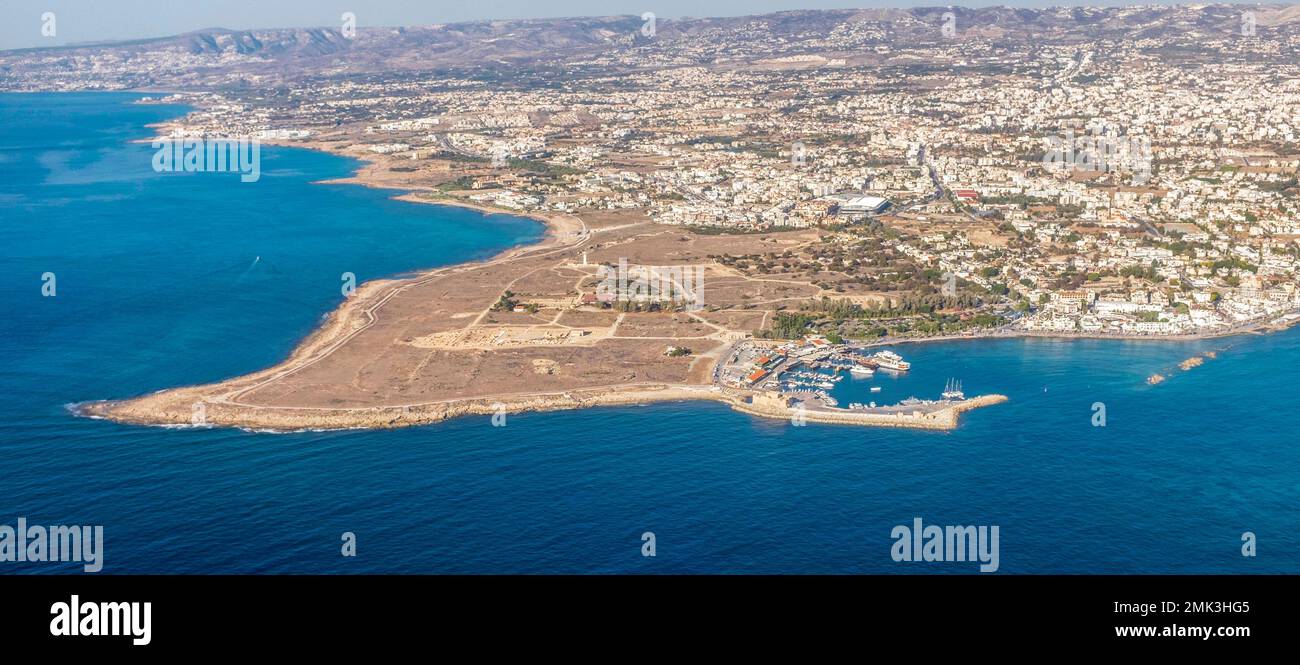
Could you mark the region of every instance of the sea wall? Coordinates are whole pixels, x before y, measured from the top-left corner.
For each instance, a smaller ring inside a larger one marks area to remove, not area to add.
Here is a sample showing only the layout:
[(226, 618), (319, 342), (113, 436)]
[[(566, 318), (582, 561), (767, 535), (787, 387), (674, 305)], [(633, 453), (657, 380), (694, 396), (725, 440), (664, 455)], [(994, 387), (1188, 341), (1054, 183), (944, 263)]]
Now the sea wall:
[(790, 419), (797, 416), (809, 422), (938, 430), (950, 430), (958, 427), (960, 414), (970, 410), (1007, 401), (1007, 396), (993, 394), (975, 397), (930, 412), (920, 411), (889, 413), (875, 413), (847, 410), (808, 409), (803, 411), (797, 411), (788, 407), (781, 407), (758, 400), (751, 404), (738, 401), (733, 403), (733, 409), (752, 415), (778, 419)]

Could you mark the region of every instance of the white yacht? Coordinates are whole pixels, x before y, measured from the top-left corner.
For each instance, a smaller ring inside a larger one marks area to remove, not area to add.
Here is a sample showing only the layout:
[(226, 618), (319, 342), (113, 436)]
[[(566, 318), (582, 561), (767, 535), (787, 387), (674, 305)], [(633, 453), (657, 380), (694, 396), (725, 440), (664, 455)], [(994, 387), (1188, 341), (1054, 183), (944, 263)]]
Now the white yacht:
[(879, 351), (870, 357), (879, 367), (890, 370), (902, 372), (910, 370), (910, 363), (903, 360), (901, 356), (891, 351)]

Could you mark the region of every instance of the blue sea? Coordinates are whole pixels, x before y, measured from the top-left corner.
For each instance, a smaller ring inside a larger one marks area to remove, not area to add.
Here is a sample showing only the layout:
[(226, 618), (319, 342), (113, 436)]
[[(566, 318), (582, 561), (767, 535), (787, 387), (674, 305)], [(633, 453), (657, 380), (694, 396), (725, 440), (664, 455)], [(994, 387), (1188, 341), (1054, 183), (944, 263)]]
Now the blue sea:
[[(315, 182), (347, 175), (358, 163), (313, 151), (263, 146), (261, 181), (242, 184), (234, 173), (154, 173), (147, 125), (185, 113), (183, 107), (133, 104), (135, 93), (0, 95), (0, 221), (4, 235), (0, 312), (0, 523), (104, 525), (104, 573), (976, 573), (975, 564), (894, 562), (890, 533), (895, 525), (997, 525), (1001, 573), (1251, 573), (1300, 571), (1300, 435), (1296, 435), (1300, 331), (1194, 342), (997, 340), (895, 346), (915, 367), (907, 376), (846, 379), (835, 389), (841, 403), (937, 397), (948, 377), (961, 379), (968, 394), (1002, 392), (1011, 401), (967, 414), (959, 430), (944, 433), (845, 427), (756, 419), (708, 402), (509, 416), (504, 428), (481, 416), (401, 431), (268, 434), (226, 429), (170, 429), (127, 426), (73, 416), (69, 403), (129, 396), (258, 370), (281, 360), (341, 299), (341, 273), (353, 272), (360, 281), (484, 257), (541, 238), (541, 226), (526, 219), (393, 201), (394, 192)], [(0, 562), (0, 573), (74, 572), (77, 564)], [(1213, 350), (1218, 356), (1187, 372), (1176, 368), (1187, 357)], [(340, 556), (342, 533), (356, 534), (357, 557)], [(1241, 556), (1245, 531), (1257, 536), (1257, 557)], [(655, 533), (655, 557), (642, 556), (643, 533)], [(55, 276), (56, 296), (41, 295), (46, 272)], [(1171, 378), (1152, 387), (1144, 379), (1157, 371)], [(1095, 427), (1097, 404), (1105, 406), (1105, 425)]]

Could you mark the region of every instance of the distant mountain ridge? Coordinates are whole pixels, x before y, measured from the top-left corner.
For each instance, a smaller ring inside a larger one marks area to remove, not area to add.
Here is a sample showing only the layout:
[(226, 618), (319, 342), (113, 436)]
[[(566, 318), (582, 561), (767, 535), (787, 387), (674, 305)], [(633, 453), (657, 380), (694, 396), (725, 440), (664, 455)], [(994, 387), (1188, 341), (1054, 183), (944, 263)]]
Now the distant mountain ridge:
[(169, 37), (0, 52), (0, 89), (40, 89), (42, 81), (56, 88), (79, 78), (83, 88), (201, 87), (272, 81), (325, 74), (355, 74), (464, 67), (583, 63), (645, 54), (645, 65), (711, 65), (721, 61), (719, 45), (735, 45), (735, 57), (757, 59), (788, 55), (844, 52), (823, 43), (827, 35), (862, 34), (850, 47), (939, 43), (945, 12), (952, 12), (960, 38), (1063, 43), (1118, 39), (1228, 39), (1240, 30), (1243, 12), (1251, 11), (1259, 34), (1294, 34), (1300, 27), (1300, 6), (1174, 5), (1094, 8), (1072, 7), (1042, 9), (941, 7), (787, 11), (755, 16), (655, 20), (652, 37), (640, 16), (480, 21), (394, 28), (380, 27), (357, 28), (351, 38), (339, 27), (250, 30), (207, 29)]

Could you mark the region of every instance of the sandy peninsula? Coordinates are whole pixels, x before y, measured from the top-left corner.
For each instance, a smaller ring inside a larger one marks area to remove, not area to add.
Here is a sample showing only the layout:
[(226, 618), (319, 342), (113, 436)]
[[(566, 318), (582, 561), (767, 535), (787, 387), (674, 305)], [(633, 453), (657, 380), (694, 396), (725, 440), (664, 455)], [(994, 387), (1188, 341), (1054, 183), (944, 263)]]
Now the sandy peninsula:
[[(283, 361), (263, 370), (212, 384), (174, 388), (134, 398), (83, 403), (76, 410), (82, 415), (141, 425), (228, 426), (264, 430), (386, 428), (434, 423), (453, 417), (688, 400), (713, 400), (758, 416), (789, 418), (791, 409), (715, 383), (714, 366), (733, 344), (766, 327), (776, 312), (828, 294), (809, 281), (751, 276), (710, 259), (718, 254), (798, 248), (819, 241), (816, 229), (745, 235), (708, 235), (652, 224), (640, 210), (600, 210), (579, 215), (503, 209), (469, 199), (466, 192), (449, 192), (390, 157), (361, 152), (340, 141), (289, 141), (289, 145), (361, 158), (365, 163), (352, 177), (330, 181), (403, 191), (397, 198), (415, 203), (464, 206), (487, 212), (531, 217), (546, 225), (546, 238), (534, 245), (510, 249), (490, 259), (425, 270), (403, 279), (383, 279), (364, 283)], [(592, 300), (601, 279), (599, 267), (619, 264), (700, 269), (707, 286), (707, 306), (697, 309), (669, 305), (656, 311), (626, 311)], [(833, 409), (808, 414), (808, 421), (936, 429), (954, 428), (961, 412), (1003, 400), (994, 395), (916, 412), (865, 414)]]

